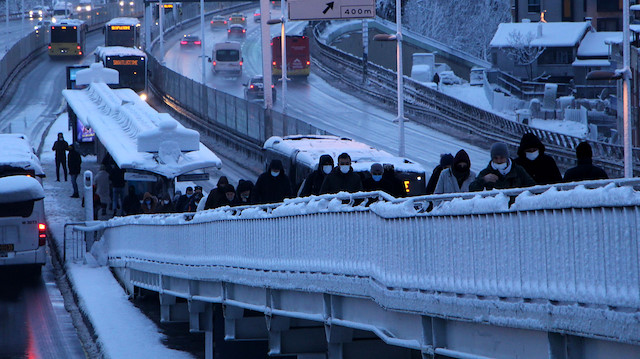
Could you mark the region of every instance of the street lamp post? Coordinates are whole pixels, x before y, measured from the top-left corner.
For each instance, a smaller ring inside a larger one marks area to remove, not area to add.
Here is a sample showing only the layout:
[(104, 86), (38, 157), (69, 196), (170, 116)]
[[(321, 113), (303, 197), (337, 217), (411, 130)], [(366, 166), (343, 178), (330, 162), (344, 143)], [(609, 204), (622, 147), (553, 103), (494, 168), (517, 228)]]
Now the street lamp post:
[(281, 71), (282, 93), (281, 97), (282, 99), (283, 113), (286, 113), (286, 104), (287, 82), (287, 66), (286, 43), (285, 21), (286, 5), (286, 1), (282, 0), (281, 13), (282, 14), (280, 19), (271, 19), (266, 22), (270, 25), (281, 24)]
[(402, 50), (402, 35), (401, 12), (401, 0), (396, 0), (396, 19), (397, 31), (395, 35), (379, 34), (374, 36), (374, 41), (396, 41), (397, 45), (397, 116), (396, 120), (399, 125), (399, 157), (405, 157), (405, 144), (404, 123), (405, 119), (404, 114), (403, 68), (402, 57), (403, 59)]

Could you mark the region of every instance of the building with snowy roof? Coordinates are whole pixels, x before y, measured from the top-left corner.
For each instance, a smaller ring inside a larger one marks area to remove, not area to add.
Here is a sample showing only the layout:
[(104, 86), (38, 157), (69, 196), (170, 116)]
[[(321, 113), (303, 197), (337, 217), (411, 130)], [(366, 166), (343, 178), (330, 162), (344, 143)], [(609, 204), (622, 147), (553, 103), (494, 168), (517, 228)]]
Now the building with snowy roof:
[(512, 0), (512, 12), (513, 22), (522, 22), (526, 20), (533, 21), (538, 21), (542, 15), (547, 22), (581, 22), (588, 18), (592, 19), (594, 28), (598, 31), (622, 31), (622, 0)]

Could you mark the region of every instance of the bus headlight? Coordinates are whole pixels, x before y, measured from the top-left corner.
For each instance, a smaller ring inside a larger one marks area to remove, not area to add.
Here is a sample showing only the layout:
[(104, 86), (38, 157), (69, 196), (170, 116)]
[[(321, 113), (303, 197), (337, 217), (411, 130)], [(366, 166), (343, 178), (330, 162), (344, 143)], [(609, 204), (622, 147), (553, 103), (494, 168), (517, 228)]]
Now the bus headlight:
[(124, 6), (124, 1), (120, 1), (119, 4), (120, 6)]
[(82, 11), (82, 7), (81, 6), (77, 6), (76, 10), (78, 11), (76, 12), (81, 12)]
[(85, 8), (86, 11), (91, 11), (91, 6), (89, 5), (88, 4)]
[(148, 97), (147, 96), (145, 93), (142, 93), (138, 96), (142, 99), (140, 100), (146, 101)]
[(51, 20), (52, 23), (56, 23), (57, 21), (58, 20), (54, 17), (52, 17)]

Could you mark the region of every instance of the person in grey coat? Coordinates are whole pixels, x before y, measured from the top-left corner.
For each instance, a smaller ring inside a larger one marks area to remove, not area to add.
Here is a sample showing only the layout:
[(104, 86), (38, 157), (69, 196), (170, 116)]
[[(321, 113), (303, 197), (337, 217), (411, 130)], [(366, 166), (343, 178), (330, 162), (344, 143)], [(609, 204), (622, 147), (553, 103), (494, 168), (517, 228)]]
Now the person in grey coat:
[(468, 155), (465, 150), (460, 150), (455, 156), (451, 167), (443, 170), (440, 175), (435, 189), (434, 194), (469, 192), (469, 186), (474, 180), (476, 176), (475, 172), (470, 170), (470, 160)]

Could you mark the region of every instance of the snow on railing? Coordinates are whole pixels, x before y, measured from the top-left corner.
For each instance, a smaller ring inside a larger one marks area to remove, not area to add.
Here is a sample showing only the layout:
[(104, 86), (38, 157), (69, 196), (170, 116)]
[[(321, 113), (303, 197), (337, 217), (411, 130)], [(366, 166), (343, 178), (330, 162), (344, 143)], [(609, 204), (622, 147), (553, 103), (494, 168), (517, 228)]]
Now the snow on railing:
[[(603, 306), (640, 308), (639, 238), (640, 218), (640, 193), (632, 187), (640, 184), (640, 180), (616, 180), (487, 192), (394, 199), (380, 192), (316, 196), (292, 199), (276, 204), (218, 209), (189, 214), (140, 215), (113, 219), (107, 222), (101, 246), (112, 267), (127, 266), (133, 263), (144, 263), (147, 268), (173, 266), (184, 275), (207, 280), (226, 280), (227, 274), (248, 270), (262, 279), (258, 286), (291, 287), (288, 277), (277, 274), (286, 272), (288, 276), (317, 273), (329, 276), (297, 290), (326, 291), (326, 281), (341, 278), (369, 278), (370, 284), (387, 288), (455, 295), (552, 301)], [(361, 286), (348, 286), (343, 289), (347, 295), (369, 295), (370, 290)], [(435, 209), (427, 213), (425, 202), (442, 201)]]

